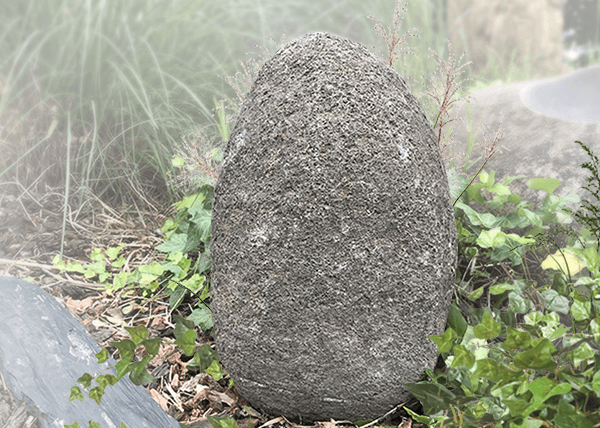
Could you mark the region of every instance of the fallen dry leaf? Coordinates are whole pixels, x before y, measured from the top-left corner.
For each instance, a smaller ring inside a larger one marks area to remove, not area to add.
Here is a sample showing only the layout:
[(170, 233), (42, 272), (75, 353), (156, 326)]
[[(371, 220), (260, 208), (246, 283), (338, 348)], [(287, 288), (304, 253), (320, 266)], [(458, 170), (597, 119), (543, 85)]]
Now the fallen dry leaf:
[(66, 302), (68, 308), (80, 315), (85, 313), (89, 307), (93, 304), (94, 299), (90, 297), (83, 300), (75, 300), (68, 296), (67, 295)]
[(412, 419), (409, 418), (402, 421), (398, 426), (398, 428), (411, 428), (412, 426)]
[(280, 422), (285, 418), (282, 417), (277, 417), (266, 422), (258, 428), (262, 428), (270, 426)]

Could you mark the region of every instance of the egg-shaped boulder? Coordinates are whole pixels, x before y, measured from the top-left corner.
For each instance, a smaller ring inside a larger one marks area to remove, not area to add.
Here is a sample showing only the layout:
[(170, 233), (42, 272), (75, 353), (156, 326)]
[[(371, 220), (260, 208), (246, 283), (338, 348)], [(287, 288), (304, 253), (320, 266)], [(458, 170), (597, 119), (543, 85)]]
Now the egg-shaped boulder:
[(451, 301), (457, 253), (457, 236), (446, 173), (431, 125), (402, 78), (379, 58), (355, 42), (326, 33), (314, 33), (301, 37), (278, 50), (261, 68), (242, 105), (229, 139), (214, 193), (211, 252), (212, 263), (211, 292), (216, 344), (222, 363), (249, 403), (265, 412), (303, 421), (338, 419), (353, 420), (379, 417), (409, 397), (403, 384), (417, 381), (437, 360), (436, 346), (427, 336), (443, 333)]

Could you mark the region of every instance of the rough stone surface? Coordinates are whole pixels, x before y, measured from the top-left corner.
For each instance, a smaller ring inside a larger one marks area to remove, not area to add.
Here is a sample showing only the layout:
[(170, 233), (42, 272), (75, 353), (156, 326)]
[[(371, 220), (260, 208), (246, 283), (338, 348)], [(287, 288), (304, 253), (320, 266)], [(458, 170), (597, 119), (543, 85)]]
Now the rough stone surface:
[(233, 129), (215, 191), (212, 224), (212, 302), (217, 348), (224, 364), (247, 401), (271, 414), (282, 414), (298, 421), (376, 418), (408, 398), (404, 383), (418, 381), (426, 368), (432, 368), (437, 360), (436, 347), (426, 336), (443, 332), (449, 308), (456, 261), (456, 231), (446, 175), (432, 128), (404, 81), (394, 70), (357, 43), (325, 33), (311, 33), (281, 48), (261, 69), (240, 110), (237, 122)]
[(558, 74), (568, 71), (568, 67), (562, 61), (563, 10), (566, 0), (448, 0), (448, 35), (457, 58), (466, 50), (466, 61), (473, 61), (469, 69), (477, 74), (493, 63), (502, 68), (513, 62), (519, 67), (528, 62), (534, 65), (534, 70), (542, 77)]
[[(589, 173), (579, 166), (590, 158), (574, 141), (581, 141), (595, 153), (600, 154), (600, 66), (594, 66), (556, 77), (531, 80), (493, 87), (471, 94), (470, 114), (465, 102), (458, 103), (458, 117), (470, 124), (474, 134), (474, 157), (482, 157), (484, 139), (481, 130), (481, 123), (490, 129), (490, 138), (494, 136), (502, 123), (502, 137), (498, 145), (501, 150), (486, 165), (485, 170), (497, 170), (496, 179), (502, 179), (507, 176), (524, 175), (528, 178), (545, 177), (560, 179), (562, 184), (555, 192), (562, 196), (572, 190), (584, 197), (581, 187)], [(464, 164), (464, 155), (469, 137), (467, 124), (457, 120), (454, 127), (456, 159), (458, 165)], [(531, 201), (538, 201), (546, 193), (527, 189), (526, 180), (511, 182), (511, 189)], [(481, 165), (479, 161), (468, 171), (474, 174)]]
[(100, 406), (85, 395), (84, 401), (69, 402), (70, 388), (77, 384), (76, 380), (85, 373), (107, 373), (103, 369), (116, 364), (112, 358), (102, 365), (98, 365), (94, 354), (100, 351), (100, 347), (81, 325), (51, 296), (35, 285), (15, 278), (0, 277), (0, 371), (9, 391), (0, 391), (4, 403), (0, 403), (0, 421), (5, 422), (13, 417), (14, 427), (29, 426), (44, 428), (63, 428), (63, 424), (78, 422), (83, 428), (91, 420), (101, 424), (102, 428), (118, 428), (122, 422), (129, 428), (179, 427), (179, 423), (166, 414), (141, 386), (135, 386), (128, 378), (122, 379), (115, 385), (107, 387)]

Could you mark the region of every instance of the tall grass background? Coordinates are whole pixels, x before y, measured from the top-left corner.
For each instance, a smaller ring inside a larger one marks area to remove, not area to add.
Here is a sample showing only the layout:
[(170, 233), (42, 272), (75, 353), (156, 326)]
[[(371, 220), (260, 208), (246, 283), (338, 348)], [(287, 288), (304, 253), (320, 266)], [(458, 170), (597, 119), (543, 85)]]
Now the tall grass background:
[[(221, 141), (215, 100), (234, 99), (237, 93), (221, 78), (243, 71), (241, 64), (258, 45), (274, 54), (283, 33), (288, 41), (311, 31), (329, 31), (386, 52), (384, 41), (373, 30), (374, 22), (366, 17), (373, 14), (385, 25), (391, 25), (395, 2), (390, 0), (307, 0), (302, 2), (211, 0), (3, 0), (0, 16), (0, 182), (15, 182), (24, 190), (44, 191), (47, 187), (60, 188), (73, 204), (81, 205), (93, 194), (111, 204), (134, 204), (148, 207), (174, 196), (173, 189), (166, 185), (173, 172), (171, 158), (187, 136), (205, 128), (211, 144)], [(429, 48), (447, 59), (447, 30), (443, 12), (444, 0), (414, 0), (409, 3), (402, 30), (421, 29), (420, 37), (408, 38), (409, 45), (418, 48), (417, 55), (405, 55), (395, 67), (403, 76), (428, 79), (435, 75), (437, 63), (427, 57)], [(474, 77), (473, 82), (467, 80), (456, 95), (461, 96), (498, 80), (506, 82), (534, 77), (508, 66), (489, 69), (484, 75), (471, 76), (466, 68), (465, 78)], [(425, 89), (410, 80), (417, 94)]]

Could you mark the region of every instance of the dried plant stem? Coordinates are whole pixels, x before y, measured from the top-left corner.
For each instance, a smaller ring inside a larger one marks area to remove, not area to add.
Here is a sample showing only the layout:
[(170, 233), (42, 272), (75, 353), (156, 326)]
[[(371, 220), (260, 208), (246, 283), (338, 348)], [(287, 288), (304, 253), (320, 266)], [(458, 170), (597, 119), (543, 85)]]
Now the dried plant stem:
[[(455, 200), (452, 204), (453, 208), (457, 201), (461, 198), (464, 193), (471, 185), (475, 179), (483, 169), (489, 160), (497, 151), (496, 147), (497, 141), (501, 138), (501, 134), (502, 122), (491, 145), (487, 146), (487, 138), (486, 141), (486, 148), (485, 152), (484, 161), (479, 169), (475, 175), (471, 179), (469, 183), (462, 191)], [(485, 130), (484, 132), (484, 139), (485, 137)]]
[(430, 79), (429, 89), (426, 93), (436, 104), (438, 112), (433, 128), (437, 128), (437, 137), (443, 159), (449, 143), (452, 139), (452, 133), (446, 141), (442, 141), (442, 131), (444, 126), (457, 119), (444, 120), (445, 116), (449, 115), (448, 111), (452, 105), (462, 99), (466, 99), (467, 103), (471, 101), (470, 97), (468, 96), (455, 99), (454, 97), (464, 81), (474, 79), (468, 78), (457, 82), (457, 77), (465, 71), (460, 70), (472, 62), (468, 62), (456, 67), (461, 61), (465, 54), (463, 53), (457, 61), (452, 54), (450, 41), (448, 39), (448, 62), (444, 61), (437, 53), (431, 49), (428, 50), (436, 57), (428, 56), (437, 63), (436, 73), (442, 83), (442, 87), (439, 91), (433, 82), (433, 78)]
[[(408, 37), (421, 37), (416, 34), (410, 34), (408, 31), (401, 36), (399, 36), (399, 30), (407, 10), (406, 7), (408, 3), (405, 3), (401, 10), (399, 7), (399, 0), (396, 0), (394, 12), (393, 30), (388, 26), (387, 31), (378, 19), (371, 15), (367, 17), (376, 21), (376, 24), (374, 28), (375, 32), (384, 39), (388, 48), (388, 54), (387, 58), (376, 48), (375, 48), (381, 55), (384, 60), (391, 67), (400, 56), (401, 56), (403, 51), (414, 54), (411, 50), (417, 48), (409, 48), (407, 47), (399, 49), (402, 44), (405, 43), (404, 39)], [(420, 29), (413, 28), (412, 31), (422, 32)]]

